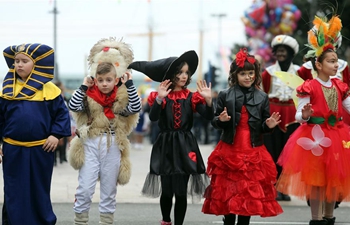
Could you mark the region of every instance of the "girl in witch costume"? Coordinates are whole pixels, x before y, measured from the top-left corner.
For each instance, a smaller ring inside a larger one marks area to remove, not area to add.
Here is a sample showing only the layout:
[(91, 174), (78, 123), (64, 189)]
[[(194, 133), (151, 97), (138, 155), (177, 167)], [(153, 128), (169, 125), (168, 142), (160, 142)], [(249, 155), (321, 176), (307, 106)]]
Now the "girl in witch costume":
[(186, 212), (187, 204), (187, 189), (193, 195), (202, 195), (208, 182), (205, 172), (205, 166), (196, 140), (191, 131), (193, 123), (193, 113), (197, 112), (210, 121), (213, 117), (213, 112), (211, 90), (211, 84), (207, 85), (205, 81), (201, 81), (197, 82), (197, 92), (192, 93), (186, 87), (191, 82), (191, 77), (196, 70), (198, 63), (198, 57), (195, 51), (187, 51), (179, 57), (171, 57), (150, 62), (134, 62), (129, 67), (145, 74), (155, 81), (161, 82), (157, 92), (151, 92), (147, 102), (151, 107), (149, 115), (151, 121), (157, 121), (160, 128), (160, 133), (153, 146), (151, 155), (150, 166), (150, 171), (146, 179), (142, 192), (146, 196), (158, 197), (161, 191), (160, 201), (160, 205), (163, 218), (161, 222), (162, 225), (172, 225), (170, 216), (173, 196), (175, 196), (174, 224), (179, 225), (183, 224)]
[(100, 201), (99, 205), (100, 219), (99, 224), (107, 225), (114, 223), (114, 213), (116, 209), (116, 202), (117, 184), (124, 185), (128, 183), (131, 175), (131, 167), (129, 157), (130, 141), (129, 143), (128, 136), (136, 125), (139, 117), (138, 113), (141, 109), (141, 101), (137, 94), (136, 89), (132, 81), (131, 73), (127, 72), (127, 68), (133, 59), (133, 53), (129, 45), (114, 38), (100, 40), (91, 48), (89, 58), (89, 63), (91, 67), (90, 74), (92, 76), (85, 77), (82, 85), (73, 95), (69, 103), (69, 108), (74, 112), (73, 115), (77, 124), (77, 136), (71, 141), (70, 148), (69, 161), (74, 169), (79, 169), (79, 185), (76, 190), (74, 208), (75, 215), (73, 224), (88, 225), (90, 207), (96, 184), (99, 179), (100, 182)]
[(276, 190), (274, 186), (276, 181), (277, 173), (275, 163), (263, 143), (263, 133), (269, 132), (281, 122), (279, 113), (273, 112), (270, 116), (269, 101), (268, 96), (258, 88), (261, 81), (259, 62), (252, 56), (247, 53), (247, 49), (243, 48), (237, 53), (236, 58), (231, 64), (229, 80), (230, 88), (220, 92), (217, 101), (217, 105), (215, 113), (215, 117), (212, 123), (215, 128), (222, 130), (221, 139), (216, 147), (209, 157), (207, 172), (211, 178), (211, 182), (205, 193), (205, 199), (202, 212), (207, 214), (224, 215), (224, 225), (234, 225), (236, 220), (236, 215), (238, 215), (238, 225), (248, 225), (251, 216), (258, 215), (265, 217), (275, 216), (283, 212), (281, 207), (276, 200)]
[(69, 113), (59, 88), (51, 81), (54, 77), (54, 50), (49, 46), (37, 43), (6, 47), (3, 53), (9, 70), (4, 79), (3, 87), (0, 99), (0, 134), (3, 144), (0, 153), (2, 157), (4, 186), (4, 199), (2, 219), (2, 224), (20, 225), (24, 224), (35, 225), (51, 225), (56, 224), (56, 217), (53, 211), (50, 198), (51, 181), (54, 163), (54, 152), (57, 147), (60, 138), (71, 136)]
[(337, 16), (333, 16), (329, 22), (323, 18), (315, 17), (314, 23), (315, 27), (308, 32), (308, 40), (311, 50), (307, 53), (312, 56), (312, 64), (318, 76), (314, 79), (305, 81), (302, 85), (297, 88), (298, 104), (296, 118), (302, 124), (291, 136), (285, 146), (278, 162), (284, 168), (277, 184), (277, 190), (286, 194), (291, 194), (301, 198), (310, 200), (311, 216), (310, 225), (332, 225), (336, 222), (333, 213), (335, 201), (350, 201), (350, 140), (349, 127), (342, 121), (343, 109), (350, 113), (350, 93), (348, 85), (337, 79), (331, 79), (337, 72), (339, 66), (335, 47), (341, 28), (341, 21)]

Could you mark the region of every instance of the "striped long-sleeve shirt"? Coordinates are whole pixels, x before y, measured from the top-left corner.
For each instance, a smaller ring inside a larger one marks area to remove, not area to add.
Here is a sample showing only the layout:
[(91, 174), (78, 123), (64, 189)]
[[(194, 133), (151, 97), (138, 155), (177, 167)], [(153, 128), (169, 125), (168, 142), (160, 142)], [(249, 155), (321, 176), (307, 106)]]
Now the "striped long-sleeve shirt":
[[(128, 80), (125, 84), (127, 88), (128, 96), (128, 104), (127, 106), (121, 114), (120, 112), (121, 115), (126, 116), (137, 113), (141, 111), (141, 100), (137, 93), (136, 88), (133, 83), (132, 80)], [(83, 111), (84, 109), (83, 100), (86, 94), (84, 90), (85, 89), (86, 91), (87, 87), (83, 85), (82, 84), (81, 88), (77, 89), (73, 94), (68, 104), (69, 109), (75, 112)]]

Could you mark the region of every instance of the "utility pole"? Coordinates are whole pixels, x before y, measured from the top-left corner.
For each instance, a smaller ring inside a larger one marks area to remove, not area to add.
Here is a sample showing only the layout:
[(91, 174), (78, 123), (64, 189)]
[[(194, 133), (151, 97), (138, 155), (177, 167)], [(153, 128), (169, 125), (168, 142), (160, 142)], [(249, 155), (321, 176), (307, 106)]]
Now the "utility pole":
[(217, 14), (213, 14), (210, 16), (215, 17), (219, 18), (218, 19), (218, 48), (217, 57), (218, 63), (217, 67), (220, 72), (219, 73), (219, 74), (223, 74), (223, 68), (221, 59), (220, 55), (220, 51), (222, 46), (222, 36), (222, 30), (221, 26), (222, 18), (227, 16), (223, 13), (219, 13)]
[(204, 30), (203, 25), (204, 27), (203, 20), (203, 0), (201, 0), (200, 3), (200, 8), (199, 6), (200, 12), (199, 29), (199, 56), (198, 73), (198, 80), (202, 80), (203, 78), (202, 64), (203, 60), (203, 38)]
[(148, 52), (148, 61), (152, 61), (153, 57), (153, 40), (155, 35), (160, 35), (160, 33), (154, 33), (153, 29), (154, 25), (153, 17), (152, 16), (152, 12), (151, 1), (148, 1), (149, 8), (148, 23), (148, 33), (134, 34), (130, 34), (130, 36), (148, 36), (148, 47), (149, 45)]
[(149, 18), (148, 24), (149, 22), (148, 26), (149, 30), (148, 34), (149, 36), (149, 47), (148, 56), (148, 60), (151, 61), (153, 57), (153, 34), (154, 36), (153, 29), (153, 23), (154, 25), (153, 21), (152, 12), (151, 2), (150, 1), (148, 2), (149, 8), (149, 16), (148, 20)]
[(214, 14), (210, 15), (213, 17), (217, 17), (218, 19), (218, 53), (220, 54), (221, 45), (222, 33), (221, 35), (222, 31), (221, 24), (223, 16), (224, 17), (226, 17), (226, 14), (222, 13), (217, 13), (219, 14)]
[(53, 23), (54, 21), (53, 28), (54, 28), (53, 35), (54, 45), (53, 45), (55, 57), (54, 56), (55, 63), (54, 76), (54, 80), (59, 80), (58, 66), (57, 59), (57, 17), (58, 11), (56, 5), (56, 0), (53, 0), (54, 6), (53, 11), (50, 12), (53, 13), (54, 17)]

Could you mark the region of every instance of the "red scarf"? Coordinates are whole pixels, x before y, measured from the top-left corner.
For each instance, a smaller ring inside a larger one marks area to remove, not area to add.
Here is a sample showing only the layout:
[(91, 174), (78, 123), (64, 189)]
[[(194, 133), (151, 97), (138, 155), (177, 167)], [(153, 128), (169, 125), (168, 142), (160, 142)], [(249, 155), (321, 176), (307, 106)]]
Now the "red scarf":
[(104, 112), (105, 116), (109, 119), (111, 119), (115, 118), (115, 116), (112, 110), (113, 103), (115, 102), (115, 98), (118, 89), (116, 85), (110, 94), (110, 95), (103, 94), (98, 88), (96, 85), (94, 85), (88, 89), (87, 92), (87, 96), (88, 96), (93, 99), (104, 108)]

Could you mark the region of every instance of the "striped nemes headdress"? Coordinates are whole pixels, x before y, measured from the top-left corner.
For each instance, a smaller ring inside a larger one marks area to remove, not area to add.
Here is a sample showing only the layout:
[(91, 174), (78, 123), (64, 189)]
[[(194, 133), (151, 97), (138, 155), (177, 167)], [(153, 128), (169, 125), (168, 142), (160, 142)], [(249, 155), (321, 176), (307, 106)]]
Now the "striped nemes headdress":
[[(8, 66), (9, 70), (4, 79), (2, 92), (4, 98), (21, 100), (22, 99), (29, 99), (33, 97), (38, 90), (42, 90), (43, 85), (48, 82), (52, 80), (54, 76), (54, 52), (53, 48), (43, 44), (33, 43), (31, 44), (26, 44), (10, 46), (3, 51), (4, 57)], [(15, 95), (14, 89), (15, 85), (15, 81), (17, 78), (14, 66), (15, 56), (20, 53), (27, 56), (34, 62), (34, 66), (25, 83), (20, 91)]]
[(308, 31), (308, 42), (307, 46), (312, 49), (307, 52), (306, 58), (316, 57), (317, 59), (325, 50), (331, 49), (335, 51), (340, 46), (341, 42), (341, 34), (340, 32), (342, 28), (342, 24), (340, 19), (337, 15), (333, 15), (329, 22), (326, 17), (322, 18), (316, 16), (313, 22), (314, 26), (311, 30)]

